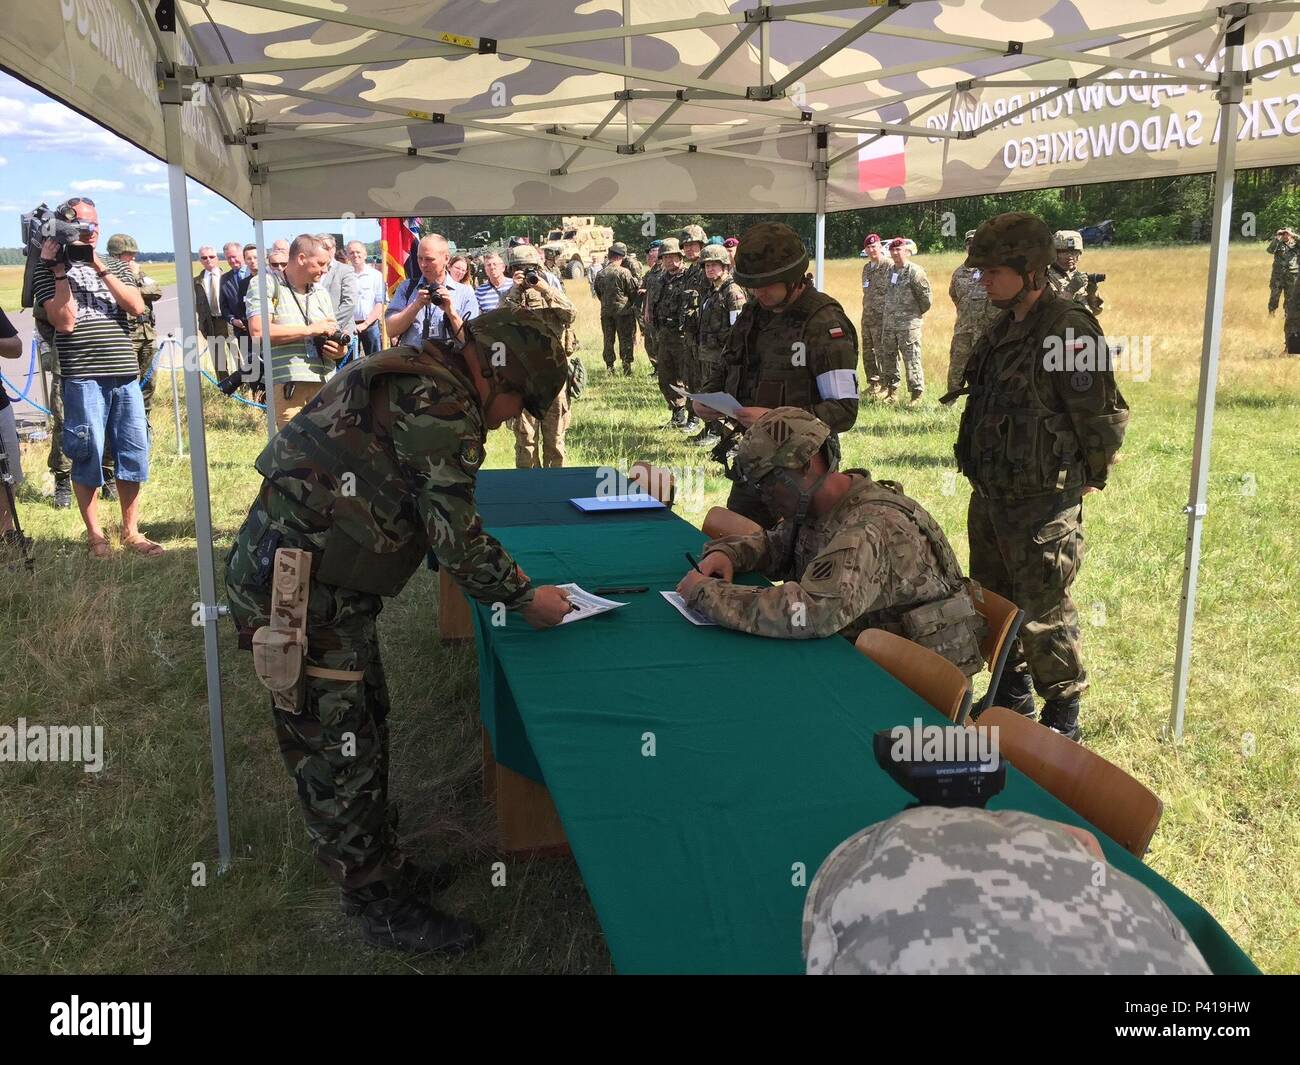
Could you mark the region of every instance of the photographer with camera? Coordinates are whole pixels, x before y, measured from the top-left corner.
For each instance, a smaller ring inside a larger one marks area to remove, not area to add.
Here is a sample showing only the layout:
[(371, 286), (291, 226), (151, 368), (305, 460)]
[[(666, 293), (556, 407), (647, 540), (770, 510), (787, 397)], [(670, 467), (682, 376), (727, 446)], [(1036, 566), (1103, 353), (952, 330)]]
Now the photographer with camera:
[(1106, 280), (1106, 274), (1085, 273), (1077, 268), (1083, 253), (1083, 238), (1078, 231), (1057, 231), (1054, 235), (1055, 260), (1048, 268), (1047, 279), (1049, 284), (1057, 293), (1086, 307), (1095, 315), (1100, 315), (1105, 302), (1098, 292), (1098, 285)]
[(422, 276), (409, 279), (401, 285), (393, 295), (386, 318), (387, 331), (390, 338), (400, 338), (398, 343), (420, 349), (425, 339), (451, 341), (458, 345), (463, 339), (462, 323), (479, 315), (479, 305), (472, 288), (454, 281), (448, 272), (450, 253), (446, 238), (438, 234), (429, 234), (420, 239), (416, 258)]
[[(271, 356), (270, 386), (277, 389), (275, 400), (277, 428), (282, 429), (319, 392), (347, 350), (347, 336), (339, 330), (334, 304), (320, 282), (330, 267), (333, 256), (319, 237), (303, 233), (292, 242), (282, 281), (268, 270), (266, 281), (270, 326)], [(249, 287), (246, 298), (246, 318), (252, 343), (260, 342), (262, 334), (260, 284), (256, 279)]]
[(111, 445), (116, 461), (117, 488), (122, 516), (122, 545), (148, 558), (162, 555), (163, 548), (138, 531), (139, 487), (148, 479), (149, 453), (147, 422), (138, 376), (139, 368), (132, 336), (134, 321), (148, 310), (134, 273), (124, 264), (112, 256), (106, 264), (94, 250), (100, 233), (94, 201), (76, 196), (55, 209), (56, 222), (45, 235), (32, 283), (34, 304), (41, 306), (53, 330), (63, 390), (62, 448), (72, 462), (71, 482), (87, 533), (89, 552), (97, 559), (107, 558), (112, 551), (97, 518), (97, 491), (104, 483), (102, 464), (106, 445)]

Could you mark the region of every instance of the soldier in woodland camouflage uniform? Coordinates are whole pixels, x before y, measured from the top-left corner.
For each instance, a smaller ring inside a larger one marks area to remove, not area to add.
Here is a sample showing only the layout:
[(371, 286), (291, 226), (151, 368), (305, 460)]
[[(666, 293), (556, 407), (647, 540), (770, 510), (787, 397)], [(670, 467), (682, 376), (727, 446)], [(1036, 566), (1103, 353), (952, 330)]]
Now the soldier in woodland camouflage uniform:
[[(948, 540), (932, 517), (896, 485), (874, 481), (866, 470), (836, 471), (824, 450), (830, 429), (807, 411), (787, 407), (765, 413), (747, 432), (735, 460), (741, 474), (783, 519), (775, 529), (714, 540), (705, 545), (699, 571), (686, 574), (677, 589), (689, 605), (726, 627), (765, 636), (790, 639), (826, 637), (837, 632), (852, 641), (867, 628), (881, 628), (917, 641), (949, 659), (971, 677), (984, 666), (978, 643), (984, 629)], [(785, 583), (768, 588), (731, 584), (736, 573), (754, 571)]]
[[(565, 458), (565, 438), (571, 415), (571, 400), (567, 384), (539, 419), (526, 410), (513, 420), (512, 427), (516, 437), (516, 467), (522, 469), (563, 467)], [(509, 251), (509, 265), (515, 286), (503, 296), (503, 305), (533, 309), (558, 308), (568, 317), (560, 338), (565, 356), (572, 356), (578, 347), (577, 337), (572, 327), (572, 305), (553, 274), (541, 273), (536, 284), (528, 284), (526, 274), (528, 268), (540, 269), (540, 258), (534, 245), (521, 245)]]
[(616, 336), (625, 375), (632, 375), (636, 329), (635, 322), (635, 302), (637, 291), (637, 280), (625, 264), (626, 246), (620, 242), (612, 245), (609, 252), (609, 261), (596, 278), (595, 291), (601, 306), (600, 317), (603, 335), (603, 357), (607, 370), (613, 373), (615, 366), (615, 342)]
[(293, 674), (302, 685), (294, 709), (273, 708), (274, 726), (285, 765), (294, 778), (317, 860), (342, 889), (344, 912), (362, 916), (364, 937), (373, 944), (414, 951), (470, 949), (479, 937), (473, 924), (432, 910), (427, 895), (448, 879), (448, 867), (419, 870), (404, 858), (397, 840), (395, 811), (388, 805), (388, 697), (375, 626), (385, 597), (398, 594), (430, 550), (470, 597), (517, 611), (536, 628), (559, 623), (570, 607), (563, 590), (533, 585), (497, 541), (484, 532), (473, 498), (487, 431), (523, 409), (540, 416), (565, 386), (568, 365), (560, 340), (572, 312), (506, 307), (466, 322), (464, 348), (430, 339), (420, 351), (403, 346), (356, 361), (339, 373), (268, 445), (255, 464), (265, 481), (228, 557), (225, 574), (230, 612), (245, 646), (258, 645), (255, 633), (268, 627), (272, 572), (282, 575), (277, 548), (310, 551), (311, 567), (305, 618), (305, 665)]
[(638, 316), (643, 334), (646, 353), (651, 365), (651, 375), (657, 375), (657, 362), (659, 345), (657, 330), (654, 324), (654, 308), (664, 276), (663, 265), (659, 260), (661, 240), (654, 240), (647, 249), (647, 268), (638, 292)]
[(1274, 256), (1270, 279), (1270, 296), (1267, 310), (1270, 315), (1275, 314), (1280, 300), (1284, 301), (1284, 310), (1289, 312), (1291, 293), (1300, 274), (1300, 246), (1295, 231), (1288, 227), (1277, 231), (1265, 250)]
[(894, 403), (900, 379), (900, 357), (905, 366), (910, 399), (915, 404), (921, 397), (925, 388), (921, 357), (922, 321), (932, 302), (930, 282), (923, 268), (908, 259), (907, 243), (904, 238), (894, 238), (889, 247), (892, 261), (881, 271), (878, 282), (885, 291), (881, 323), (881, 342), (876, 355), (885, 402)]
[[(678, 237), (684, 258), (681, 287), (678, 293), (678, 312), (684, 347), (683, 368), (688, 391), (702, 391), (703, 379), (698, 348), (700, 307), (711, 286), (704, 274), (701, 256), (708, 238), (701, 226), (692, 225), (682, 229)], [(687, 432), (700, 431), (701, 437), (708, 431), (694, 413), (688, 409), (687, 423), (680, 428)]]
[(1019, 811), (921, 805), (869, 827), (840, 844), (821, 865), (808, 888), (804, 907), (802, 941), (807, 974), (1208, 975), (1207, 963), (1185, 929), (1149, 887), (1105, 863), (1095, 838), (1086, 843), (1065, 825)]
[[(717, 377), (723, 366), (726, 345), (733, 325), (737, 320), (747, 301), (746, 293), (731, 277), (731, 256), (722, 244), (710, 244), (701, 254), (702, 267), (710, 287), (701, 304), (697, 350), (700, 367), (701, 384)], [(706, 421), (701, 432), (692, 442), (701, 447), (714, 447), (721, 439), (718, 422)]]
[[(706, 392), (726, 391), (743, 406), (732, 418), (745, 428), (772, 408), (792, 405), (811, 412), (831, 429), (830, 454), (837, 463), (840, 454), (837, 434), (851, 429), (858, 415), (857, 338), (852, 324), (835, 298), (815, 289), (807, 272), (809, 256), (798, 234), (785, 224), (768, 222), (754, 225), (741, 236), (734, 263), (734, 280), (753, 294), (729, 334), (722, 367), (715, 367), (701, 389)], [(757, 492), (740, 482), (734, 482), (726, 506), (770, 529), (777, 521)], [(697, 403), (696, 412), (705, 419), (718, 418), (718, 413)]]
[(1053, 235), (1055, 258), (1048, 271), (1048, 283), (1058, 294), (1075, 301), (1088, 308), (1095, 317), (1102, 312), (1104, 301), (1094, 285), (1090, 284), (1087, 274), (1077, 268), (1083, 253), (1084, 246), (1081, 234), (1076, 231), (1058, 231)]
[(890, 265), (889, 256), (879, 236), (873, 233), (864, 238), (864, 250), (869, 258), (862, 270), (863, 309), (861, 319), (861, 339), (864, 380), (867, 386), (866, 396), (873, 397), (882, 394), (881, 381), (877, 357), (879, 346), (885, 295), (885, 285), (884, 278)]
[(671, 413), (670, 427), (684, 429), (690, 416), (685, 399), (675, 387), (687, 388), (687, 353), (681, 329), (681, 300), (685, 277), (680, 246), (676, 237), (663, 239), (659, 251), (659, 261), (664, 267), (662, 278), (658, 284), (651, 307), (652, 318), (658, 349), (656, 365), (659, 387)]
[[(984, 331), (1001, 312), (989, 302), (987, 294), (979, 282), (981, 270), (963, 265), (955, 269), (950, 282), (949, 293), (956, 310), (956, 323), (950, 349), (950, 362), (947, 380), (947, 391), (952, 392), (961, 388), (966, 366), (975, 344)], [(966, 233), (965, 246), (968, 254), (976, 230), (971, 230)]]
[(1116, 384), (1105, 339), (1093, 314), (1082, 304), (1055, 294), (1045, 279), (1053, 254), (1053, 236), (1040, 218), (1013, 212), (990, 219), (978, 228), (965, 264), (983, 270), (981, 281), (994, 305), (1012, 312), (1001, 316), (978, 342), (966, 372), (967, 388), (943, 397), (947, 403), (968, 392), (955, 449), (958, 466), (972, 484), (968, 521), (971, 578), (1015, 603), (1026, 614), (993, 702), (1032, 717), (1036, 712), (1029, 678), (1045, 701), (1042, 723), (1077, 739), (1080, 695), (1087, 689), (1077, 612), (1069, 594), (1084, 554), (1082, 496), (1103, 490), (1130, 415)]

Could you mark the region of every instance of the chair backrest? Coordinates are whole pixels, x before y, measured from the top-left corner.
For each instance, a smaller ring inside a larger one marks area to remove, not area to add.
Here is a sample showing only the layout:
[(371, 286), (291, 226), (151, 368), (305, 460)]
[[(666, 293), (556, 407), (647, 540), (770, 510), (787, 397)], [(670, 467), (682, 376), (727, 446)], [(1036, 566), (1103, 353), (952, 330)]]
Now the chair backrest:
[(980, 644), (981, 652), (991, 671), (996, 664), (999, 652), (1010, 635), (1020, 609), (1016, 604), (972, 581), (971, 598), (976, 610), (985, 618), (986, 630)]
[(702, 526), (702, 532), (714, 539), (726, 536), (747, 535), (761, 531), (761, 526), (752, 520), (721, 506), (714, 506), (708, 511)]
[(654, 466), (646, 460), (640, 460), (632, 465), (628, 477), (630, 491), (635, 490), (632, 486), (637, 486), (651, 496), (668, 506), (672, 506), (675, 499), (675, 477), (670, 469)]
[(1149, 789), (1103, 757), (1064, 736), (1007, 708), (994, 706), (979, 715), (978, 726), (997, 726), (999, 753), (1016, 768), (1137, 857), (1143, 858), (1164, 809), (1159, 798)]
[(857, 649), (922, 698), (951, 721), (960, 723), (969, 707), (970, 688), (966, 677), (958, 667), (935, 652), (896, 634), (880, 629), (865, 629), (854, 643)]

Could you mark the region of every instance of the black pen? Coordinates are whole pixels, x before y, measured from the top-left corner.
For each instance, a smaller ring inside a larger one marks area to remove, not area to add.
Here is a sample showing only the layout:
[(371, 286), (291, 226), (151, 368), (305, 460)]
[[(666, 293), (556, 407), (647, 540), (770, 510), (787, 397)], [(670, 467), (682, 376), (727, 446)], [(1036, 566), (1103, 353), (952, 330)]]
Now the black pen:
[(618, 594), (631, 594), (644, 593), (649, 590), (648, 586), (633, 586), (629, 587), (599, 587), (593, 590), (593, 594), (601, 595)]
[(695, 571), (703, 575), (696, 560), (689, 552), (685, 552), (685, 557)]

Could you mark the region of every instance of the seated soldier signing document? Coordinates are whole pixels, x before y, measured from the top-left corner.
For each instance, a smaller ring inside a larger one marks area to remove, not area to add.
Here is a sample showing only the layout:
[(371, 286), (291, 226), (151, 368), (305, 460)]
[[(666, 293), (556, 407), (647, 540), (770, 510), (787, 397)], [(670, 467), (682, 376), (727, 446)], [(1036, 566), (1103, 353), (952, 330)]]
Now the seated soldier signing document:
[[(782, 406), (763, 415), (746, 434), (735, 459), (740, 476), (782, 520), (774, 529), (713, 540), (706, 544), (699, 572), (689, 572), (677, 586), (687, 605), (726, 627), (765, 636), (790, 639), (828, 636), (837, 632), (852, 641), (867, 628), (883, 628), (937, 651), (971, 677), (983, 667), (978, 644), (984, 628), (948, 540), (933, 518), (894, 483), (874, 481), (866, 470), (836, 471), (826, 455), (830, 428), (806, 410)], [(766, 587), (741, 586), (731, 583), (736, 572), (758, 571), (783, 585)]]

